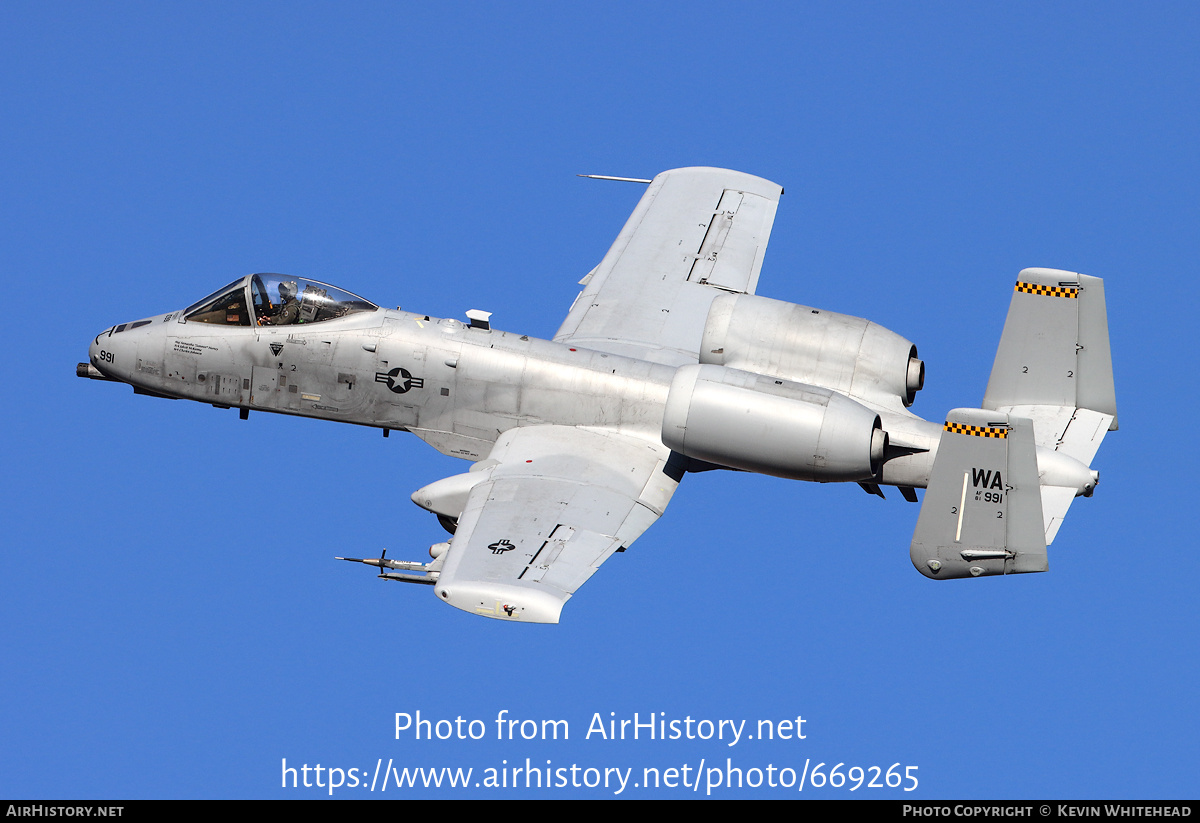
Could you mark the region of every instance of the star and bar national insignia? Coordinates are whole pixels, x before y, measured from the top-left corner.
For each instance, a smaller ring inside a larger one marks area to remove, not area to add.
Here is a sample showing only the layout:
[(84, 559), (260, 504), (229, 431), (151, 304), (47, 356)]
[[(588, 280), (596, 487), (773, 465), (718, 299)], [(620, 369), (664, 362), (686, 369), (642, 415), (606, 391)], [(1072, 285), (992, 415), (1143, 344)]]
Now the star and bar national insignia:
[(423, 388), (424, 382), (422, 378), (413, 377), (410, 372), (403, 368), (398, 367), (386, 372), (376, 372), (375, 377), (375, 383), (385, 383), (392, 392), (402, 394), (414, 388)]

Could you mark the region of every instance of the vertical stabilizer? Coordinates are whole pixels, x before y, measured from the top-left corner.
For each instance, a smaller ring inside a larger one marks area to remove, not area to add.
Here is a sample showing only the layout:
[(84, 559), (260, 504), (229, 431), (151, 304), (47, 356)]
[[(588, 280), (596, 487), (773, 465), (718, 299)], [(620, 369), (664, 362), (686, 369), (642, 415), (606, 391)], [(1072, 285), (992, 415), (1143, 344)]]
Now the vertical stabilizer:
[(933, 580), (1045, 571), (1048, 567), (1032, 421), (983, 409), (954, 409), (947, 416), (909, 554), (916, 569)]
[[(1031, 407), (1064, 410), (1086, 409), (1110, 418), (1106, 431), (1117, 429), (1117, 415), (1103, 279), (1055, 269), (1029, 268), (1019, 274), (983, 403), (984, 409), (1005, 410)], [(1032, 415), (1038, 428), (1038, 443), (1045, 446), (1051, 431), (1041, 432), (1043, 420), (1049, 422), (1053, 415)], [(1053, 440), (1057, 441), (1071, 416), (1067, 414)]]
[(1033, 420), (1035, 441), (1041, 450), (1058, 453), (1047, 460), (1043, 453), (1039, 467), (1046, 543), (1052, 542), (1074, 498), (1081, 493), (1090, 496), (1097, 475), (1083, 493), (1074, 481), (1063, 485), (1054, 465), (1067, 465), (1066, 457), (1077, 463), (1076, 470), (1089, 467), (1106, 433), (1117, 429), (1117, 413), (1103, 279), (1055, 269), (1029, 268), (1019, 273), (982, 407)]

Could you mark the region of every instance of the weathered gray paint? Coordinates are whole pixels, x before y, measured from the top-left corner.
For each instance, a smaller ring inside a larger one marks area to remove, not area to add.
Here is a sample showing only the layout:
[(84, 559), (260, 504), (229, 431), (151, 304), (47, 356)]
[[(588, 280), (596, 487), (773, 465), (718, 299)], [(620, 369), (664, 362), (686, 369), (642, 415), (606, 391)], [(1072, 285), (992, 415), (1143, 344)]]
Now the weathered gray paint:
[[(590, 274), (553, 342), (494, 329), (486, 312), (470, 312), (471, 323), (383, 309), (291, 326), (227, 326), (185, 321), (181, 311), (106, 330), (95, 339), (79, 375), (127, 382), (143, 393), (411, 432), (446, 454), (475, 462), (469, 471), (419, 489), (412, 498), (456, 530), (451, 541), (431, 547), (432, 563), (372, 559), (387, 578), (432, 583), (439, 598), (462, 609), (500, 619), (555, 623), (566, 600), (613, 553), (628, 546), (661, 515), (685, 471), (725, 467), (818, 481), (856, 481), (873, 494), (883, 485), (900, 485), (907, 500), (934, 478), (913, 543), (913, 560), (928, 576), (1025, 571), (1044, 569), (1045, 550), (1075, 495), (1090, 495), (1097, 477), (1087, 466), (1116, 413), (1101, 280), (1042, 268), (1020, 273), (1028, 283), (1076, 282), (1081, 294), (1070, 299), (1015, 293), (983, 410), (955, 410), (951, 419), (1003, 422), (1013, 437), (999, 444), (972, 437), (938, 460), (943, 425), (918, 418), (907, 409), (925, 374), (911, 341), (866, 320), (754, 295), (781, 190), (775, 183), (737, 172), (702, 168), (667, 171), (655, 178), (607, 255)], [(975, 555), (946, 562), (946, 573), (931, 575), (927, 560), (944, 557), (945, 502), (961, 492), (961, 471), (986, 456), (1018, 483), (1006, 493), (1006, 523), (972, 525)]]

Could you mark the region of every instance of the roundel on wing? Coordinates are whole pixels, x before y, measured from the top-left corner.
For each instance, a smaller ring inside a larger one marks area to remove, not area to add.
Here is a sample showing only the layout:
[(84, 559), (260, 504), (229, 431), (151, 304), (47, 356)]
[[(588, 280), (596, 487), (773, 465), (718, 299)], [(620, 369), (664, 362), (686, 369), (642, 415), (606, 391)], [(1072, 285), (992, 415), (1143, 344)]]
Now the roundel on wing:
[(515, 548), (515, 544), (507, 539), (502, 539), (488, 545), (489, 550), (495, 555), (500, 555)]

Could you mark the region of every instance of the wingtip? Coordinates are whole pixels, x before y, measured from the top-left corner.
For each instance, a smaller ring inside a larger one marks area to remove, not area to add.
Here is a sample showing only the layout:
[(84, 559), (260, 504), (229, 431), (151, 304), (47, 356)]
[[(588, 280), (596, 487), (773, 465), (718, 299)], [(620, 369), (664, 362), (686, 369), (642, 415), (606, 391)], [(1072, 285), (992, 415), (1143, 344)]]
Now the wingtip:
[(527, 587), (482, 582), (456, 583), (452, 581), (449, 585), (440, 584), (435, 587), (436, 596), (451, 606), (475, 615), (512, 622), (558, 624), (564, 601), (550, 593)]

